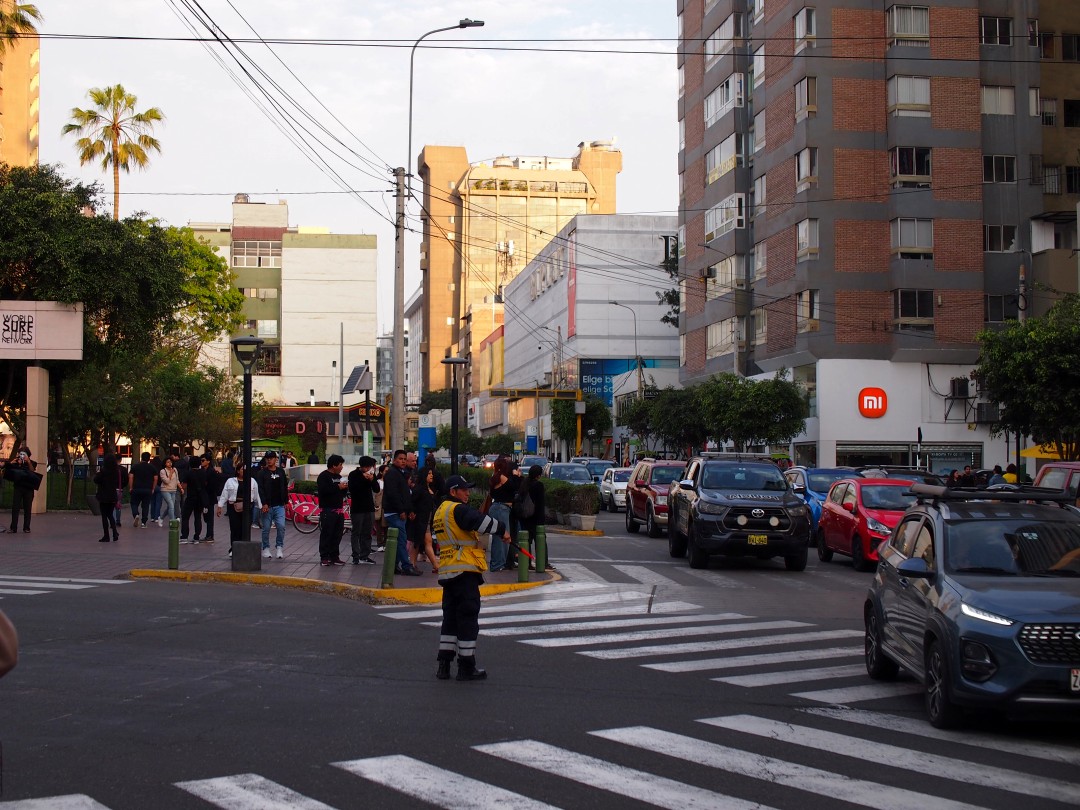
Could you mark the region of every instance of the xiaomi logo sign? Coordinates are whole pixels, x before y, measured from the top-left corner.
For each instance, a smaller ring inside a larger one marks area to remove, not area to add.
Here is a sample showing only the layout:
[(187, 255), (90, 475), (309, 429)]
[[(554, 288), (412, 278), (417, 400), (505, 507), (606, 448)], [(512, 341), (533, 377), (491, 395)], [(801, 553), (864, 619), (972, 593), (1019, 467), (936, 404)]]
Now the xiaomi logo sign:
[(859, 392), (858, 399), (858, 405), (860, 414), (864, 417), (875, 419), (884, 416), (887, 410), (887, 397), (886, 393), (883, 389), (875, 387), (868, 387), (863, 389)]

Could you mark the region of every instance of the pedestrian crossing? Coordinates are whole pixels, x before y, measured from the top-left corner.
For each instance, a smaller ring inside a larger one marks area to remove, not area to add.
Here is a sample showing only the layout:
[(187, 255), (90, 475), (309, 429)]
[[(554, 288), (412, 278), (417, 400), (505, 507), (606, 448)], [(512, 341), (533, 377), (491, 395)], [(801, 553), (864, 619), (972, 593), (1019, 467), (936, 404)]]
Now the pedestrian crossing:
[(62, 591), (83, 590), (97, 587), (130, 584), (130, 580), (102, 579), (85, 579), (61, 577), (40, 577), (5, 575), (0, 575), (0, 599), (11, 596), (34, 596)]
[[(353, 797), (346, 800), (309, 795), (260, 774), (244, 773), (173, 782), (172, 786), (224, 810), (333, 810), (338, 807), (391, 805), (393, 795), (447, 810), (509, 809), (540, 810), (586, 806), (604, 808), (638, 805), (681, 810), (801, 810), (808, 807), (931, 807), (935, 810), (1012, 810), (1020, 800), (1041, 808), (1080, 807), (1080, 745), (1037, 741), (989, 731), (945, 731), (906, 717), (854, 709), (804, 708), (776, 718), (769, 710), (592, 729), (570, 733), (555, 742), (525, 737), (458, 747), (443, 745), (423, 758), (394, 754), (330, 762), (331, 766), (361, 781), (354, 785), (323, 787)], [(0, 802), (3, 810), (109, 810), (108, 806), (84, 794)], [(494, 767), (496, 762), (511, 763), (515, 768)], [(521, 777), (523, 770), (543, 778)]]
[[(556, 562), (558, 574), (566, 582), (577, 584), (640, 585), (655, 587), (701, 587), (706, 584), (710, 589), (739, 590), (754, 590), (759, 586), (755, 576), (747, 576), (747, 570), (733, 572), (716, 567), (709, 569), (690, 569), (684, 560), (650, 560), (648, 564), (641, 564), (632, 560), (564, 558), (560, 557)], [(811, 576), (786, 574), (781, 560), (770, 564), (762, 562), (753, 567), (763, 575), (775, 575), (769, 586), (778, 590), (799, 593), (825, 593), (835, 590), (837, 578), (844, 578), (844, 569), (820, 568)]]

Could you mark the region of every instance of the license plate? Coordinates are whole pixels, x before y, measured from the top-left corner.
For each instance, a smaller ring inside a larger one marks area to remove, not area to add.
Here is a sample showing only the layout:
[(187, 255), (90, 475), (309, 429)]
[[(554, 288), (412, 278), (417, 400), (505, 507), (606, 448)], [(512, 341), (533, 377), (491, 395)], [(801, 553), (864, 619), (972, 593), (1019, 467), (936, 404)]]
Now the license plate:
[(748, 536), (747, 541), (749, 545), (768, 545), (768, 536), (760, 534), (752, 534)]
[(1075, 668), (1071, 670), (1070, 689), (1074, 692), (1080, 692), (1080, 668)]

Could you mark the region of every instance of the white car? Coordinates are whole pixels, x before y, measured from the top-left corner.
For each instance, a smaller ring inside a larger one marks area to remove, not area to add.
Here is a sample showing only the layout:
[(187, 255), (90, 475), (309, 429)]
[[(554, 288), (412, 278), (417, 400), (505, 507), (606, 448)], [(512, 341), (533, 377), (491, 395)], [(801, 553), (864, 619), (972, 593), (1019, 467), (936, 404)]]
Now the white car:
[(605, 470), (600, 486), (600, 494), (601, 508), (605, 508), (611, 512), (622, 512), (625, 508), (625, 499), (626, 489), (633, 467), (613, 467)]

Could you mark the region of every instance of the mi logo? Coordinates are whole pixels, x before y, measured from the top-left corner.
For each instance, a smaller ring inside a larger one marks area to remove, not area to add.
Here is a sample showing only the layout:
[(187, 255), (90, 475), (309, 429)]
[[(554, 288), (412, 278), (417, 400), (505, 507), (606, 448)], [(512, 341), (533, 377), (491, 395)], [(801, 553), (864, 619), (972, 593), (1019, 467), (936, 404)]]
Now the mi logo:
[(870, 387), (860, 390), (858, 397), (858, 405), (860, 414), (866, 418), (879, 418), (885, 415), (887, 408), (887, 397), (886, 393), (883, 389), (875, 387)]

